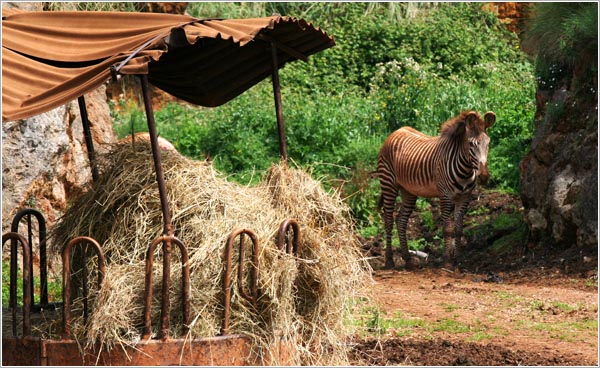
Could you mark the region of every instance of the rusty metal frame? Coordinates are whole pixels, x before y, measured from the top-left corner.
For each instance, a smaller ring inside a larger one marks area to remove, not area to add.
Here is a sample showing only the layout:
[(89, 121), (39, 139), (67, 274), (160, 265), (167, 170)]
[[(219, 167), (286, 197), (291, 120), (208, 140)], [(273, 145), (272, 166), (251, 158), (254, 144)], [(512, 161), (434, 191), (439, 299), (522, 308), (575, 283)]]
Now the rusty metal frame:
[(141, 81), (141, 86), (143, 95), (145, 111), (149, 133), (157, 182), (158, 186), (161, 205), (161, 209), (163, 217), (163, 235), (174, 236), (171, 220), (171, 215), (166, 191), (166, 187), (161, 160), (161, 154), (158, 142), (158, 137), (154, 115), (152, 106), (151, 93), (148, 79), (148, 75), (144, 74), (139, 76)]
[[(223, 336), (228, 335), (229, 331), (231, 300), (231, 284), (232, 262), (233, 247), (234, 241), (238, 236), (240, 237), (239, 248), (238, 283), (238, 290), (241, 296), (250, 302), (255, 305), (258, 298), (258, 263), (259, 243), (257, 235), (251, 229), (236, 229), (230, 233), (227, 240), (225, 250), (225, 260), (226, 266), (223, 280), (224, 299), (223, 303), (224, 307), (221, 334)], [(245, 234), (249, 236), (252, 242), (252, 267), (250, 275), (250, 294), (246, 293), (243, 286), (245, 251), (244, 238)]]
[[(287, 219), (282, 222), (279, 229), (278, 238), (278, 248), (282, 251), (286, 250), (286, 253), (295, 255), (296, 257), (300, 257), (301, 249), (300, 245), (301, 235), (299, 225), (296, 220), (292, 219)], [(289, 235), (292, 230), (293, 232), (293, 237)]]
[(87, 152), (91, 170), (92, 178), (93, 181), (97, 181), (99, 176), (98, 171), (97, 162), (95, 156), (92, 134), (91, 133), (90, 123), (88, 115), (84, 95), (78, 97), (78, 103), (83, 129)]
[[(31, 264), (31, 256), (30, 247), (25, 238), (21, 235), (15, 232), (10, 232), (2, 235), (2, 248), (9, 239), (18, 241), (22, 245), (23, 255), (23, 286), (24, 290), (23, 295), (23, 336), (29, 336), (31, 333), (31, 323), (30, 319), (32, 302), (30, 297), (34, 294), (31, 288), (31, 277), (29, 265)], [(17, 302), (17, 272), (16, 267), (13, 267), (11, 262), (10, 273), (10, 305), (12, 316), (12, 320), (13, 324), (12, 328), (13, 336), (17, 336), (16, 310)], [(11, 245), (11, 260), (14, 258), (16, 261), (16, 251), (13, 252)]]
[[(71, 306), (71, 259), (72, 249), (76, 246), (74, 245), (82, 244), (86, 245), (91, 244), (98, 257), (98, 266), (99, 270), (98, 279), (98, 287), (100, 287), (106, 272), (105, 258), (100, 244), (92, 238), (84, 236), (80, 236), (71, 240), (65, 247), (62, 252), (63, 272), (63, 331), (62, 338), (67, 340), (70, 336), (71, 314), (70, 308)], [(86, 291), (84, 291), (84, 318), (87, 322), (87, 300), (88, 296)], [(87, 268), (87, 264), (83, 264), (83, 268)], [(86, 279), (83, 283), (87, 283)]]
[[(8, 366), (20, 365), (25, 366), (172, 366), (241, 366), (246, 365), (255, 366), (270, 365), (270, 361), (265, 361), (251, 354), (251, 339), (243, 335), (230, 335), (206, 338), (159, 340), (141, 341), (134, 346), (116, 344), (110, 351), (98, 343), (89, 348), (80, 347), (81, 343), (74, 340), (46, 340), (30, 336), (21, 338), (11, 337), (2, 337), (2, 366)], [(278, 359), (286, 359), (286, 355)]]
[(273, 87), (277, 121), (280, 153), (281, 159), (286, 165), (288, 161), (286, 138), (282, 108), (281, 90), (278, 69), (277, 46), (276, 41), (272, 40), (270, 41), (272, 58), (272, 83)]
[[(40, 305), (35, 305), (33, 292), (34, 290), (33, 281), (33, 264), (32, 260), (29, 264), (31, 300), (30, 310), (34, 311), (48, 307), (47, 272), (47, 265), (46, 222), (42, 213), (32, 208), (26, 208), (17, 212), (11, 224), (11, 232), (19, 233), (19, 225), (25, 216), (27, 220), (27, 236), (29, 251), (32, 259), (33, 258), (33, 239), (32, 216), (35, 217), (38, 223), (38, 231), (40, 262)], [(17, 263), (16, 253), (17, 245), (17, 239), (11, 239), (11, 269), (16, 269)], [(12, 304), (12, 300), (9, 300), (9, 304)]]
[(153, 277), (152, 272), (154, 260), (154, 252), (158, 244), (163, 243), (163, 276), (162, 293), (161, 316), (161, 325), (159, 335), (160, 339), (165, 340), (169, 338), (170, 308), (169, 292), (170, 286), (170, 260), (172, 243), (175, 243), (179, 248), (181, 253), (182, 271), (182, 302), (184, 333), (185, 335), (189, 329), (190, 313), (190, 278), (189, 259), (187, 251), (183, 243), (177, 238), (171, 235), (162, 235), (155, 239), (149, 246), (146, 257), (144, 307), (144, 330), (142, 336), (142, 340), (147, 340), (151, 335), (151, 321), (153, 290)]

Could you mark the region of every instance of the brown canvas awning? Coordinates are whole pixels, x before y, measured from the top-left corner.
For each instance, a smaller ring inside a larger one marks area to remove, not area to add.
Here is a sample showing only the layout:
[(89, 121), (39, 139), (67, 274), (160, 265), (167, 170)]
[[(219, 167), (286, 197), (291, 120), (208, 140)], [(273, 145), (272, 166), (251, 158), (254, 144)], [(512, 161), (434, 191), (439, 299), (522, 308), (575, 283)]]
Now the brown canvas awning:
[(183, 15), (143, 13), (95, 12), (26, 12), (3, 9), (2, 30), (2, 121), (17, 120), (42, 113), (73, 100), (87, 92), (96, 88), (117, 73), (126, 74), (147, 74), (150, 83), (181, 99), (199, 105), (213, 107), (229, 101), (271, 74), (272, 70), (271, 43), (276, 43), (279, 67), (292, 60), (301, 59), (335, 45), (333, 38), (306, 21), (284, 16), (234, 20), (198, 19)]

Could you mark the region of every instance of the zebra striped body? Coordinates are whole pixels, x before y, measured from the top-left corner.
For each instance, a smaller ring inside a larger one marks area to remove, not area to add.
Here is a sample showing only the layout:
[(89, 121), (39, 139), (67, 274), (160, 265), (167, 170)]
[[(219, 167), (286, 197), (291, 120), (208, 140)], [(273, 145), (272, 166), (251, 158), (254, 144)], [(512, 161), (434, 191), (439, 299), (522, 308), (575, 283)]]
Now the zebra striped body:
[[(406, 230), (409, 217), (414, 209), (417, 197), (439, 197), (444, 225), (444, 239), (445, 245), (444, 260), (447, 265), (455, 260), (456, 248), (460, 248), (460, 241), (462, 234), (463, 215), (468, 206), (470, 195), (478, 179), (486, 181), (489, 176), (487, 168), (487, 156), (489, 140), (485, 130), (495, 123), (495, 114), (488, 112), (483, 120), (476, 112), (467, 111), (443, 124), (441, 136), (431, 137), (409, 127), (404, 127), (392, 133), (383, 144), (378, 157), (378, 175), (382, 190), (380, 202), (382, 206), (386, 233), (386, 268), (394, 267), (391, 244), (396, 198), (400, 192), (402, 196), (402, 206), (396, 220), (403, 258), (410, 266), (410, 258), (407, 245)], [(450, 221), (453, 207), (455, 208), (454, 229)], [(452, 242), (453, 235), (456, 241)]]

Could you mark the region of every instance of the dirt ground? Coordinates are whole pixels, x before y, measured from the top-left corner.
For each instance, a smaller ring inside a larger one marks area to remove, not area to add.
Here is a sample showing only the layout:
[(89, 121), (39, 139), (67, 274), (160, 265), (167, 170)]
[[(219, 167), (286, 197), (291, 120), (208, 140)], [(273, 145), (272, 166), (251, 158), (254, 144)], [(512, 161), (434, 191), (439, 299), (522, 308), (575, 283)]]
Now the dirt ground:
[(539, 274), (537, 279), (533, 273), (520, 275), (516, 273), (504, 274), (501, 282), (488, 281), (486, 274), (469, 274), (453, 275), (441, 269), (422, 269), (417, 271), (379, 270), (374, 273), (374, 299), (369, 301), (380, 308), (384, 318), (398, 319), (400, 315), (403, 321), (425, 321), (406, 328), (390, 328), (380, 337), (354, 338), (352, 360), (355, 365), (598, 365), (598, 331), (591, 321), (598, 321), (598, 288), (590, 285), (589, 280), (563, 275), (553, 275), (552, 269)]
[[(360, 317), (368, 328), (359, 331), (348, 341), (352, 348), (351, 361), (353, 365), (478, 365), (482, 366), (503, 365), (598, 366), (598, 266), (597, 249), (550, 249), (520, 252), (494, 257), (479, 244), (477, 252), (468, 253), (461, 259), (459, 271), (451, 272), (432, 260), (415, 270), (405, 270), (399, 257), (396, 261), (397, 267), (393, 270), (382, 270), (383, 258), (380, 239), (370, 239), (367, 253), (373, 257), (373, 294), (364, 303)], [(500, 208), (519, 199), (492, 197), (480, 205), (494, 208), (494, 201)], [(413, 224), (408, 236), (417, 236), (418, 231)]]

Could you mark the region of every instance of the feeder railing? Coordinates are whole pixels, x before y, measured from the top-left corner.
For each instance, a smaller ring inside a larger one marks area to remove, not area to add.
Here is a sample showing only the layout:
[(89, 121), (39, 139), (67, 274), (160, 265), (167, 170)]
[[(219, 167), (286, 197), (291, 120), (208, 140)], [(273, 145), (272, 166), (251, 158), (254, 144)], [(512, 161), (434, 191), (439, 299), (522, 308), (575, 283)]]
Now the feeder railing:
[[(65, 247), (62, 252), (63, 272), (63, 333), (62, 337), (64, 340), (69, 339), (71, 332), (71, 312), (70, 308), (71, 304), (71, 257), (72, 251), (75, 246), (80, 244), (84, 245), (84, 254), (88, 244), (91, 244), (98, 258), (98, 266), (99, 270), (98, 279), (98, 287), (100, 288), (103, 279), (106, 273), (105, 258), (100, 244), (92, 238), (84, 236), (80, 236), (71, 240)], [(84, 294), (83, 298), (84, 306), (84, 318), (87, 322), (87, 280), (84, 280)], [(87, 264), (83, 263), (82, 268), (87, 269)]]
[[(17, 257), (16, 246), (13, 248), (12, 244), (17, 242), (21, 244), (23, 253), (23, 336), (29, 336), (31, 333), (31, 323), (30, 318), (32, 301), (31, 300), (33, 292), (31, 289), (31, 277), (29, 265), (31, 264), (31, 253), (29, 245), (26, 239), (21, 235), (15, 232), (10, 232), (2, 235), (2, 248), (9, 239), (15, 241), (11, 243), (11, 256), (10, 279), (10, 305), (12, 316), (12, 325), (13, 336), (17, 336), (17, 320), (16, 316), (17, 298), (17, 272), (16, 261)], [(15, 260), (13, 265), (12, 259)]]
[[(282, 251), (286, 250), (286, 253), (295, 255), (296, 257), (300, 257), (300, 232), (299, 225), (296, 220), (292, 219), (287, 219), (281, 223), (279, 230), (278, 237), (278, 248)], [(293, 232), (293, 236), (289, 233)]]
[(175, 243), (179, 248), (181, 253), (182, 271), (182, 304), (184, 323), (184, 335), (189, 330), (190, 310), (190, 282), (189, 257), (184, 245), (179, 239), (171, 235), (162, 235), (154, 240), (150, 245), (147, 252), (145, 274), (145, 285), (144, 328), (142, 339), (148, 339), (151, 335), (151, 320), (152, 308), (153, 286), (153, 273), (154, 253), (158, 244), (163, 243), (163, 277), (162, 292), (161, 325), (159, 334), (159, 338), (166, 340), (169, 336), (170, 312), (169, 290), (170, 288), (170, 263), (172, 243)]
[[(259, 244), (257, 235), (251, 229), (238, 229), (231, 232), (226, 242), (225, 255), (225, 261), (226, 265), (223, 288), (224, 290), (224, 310), (221, 334), (223, 336), (229, 333), (230, 312), (231, 300), (231, 284), (232, 262), (233, 247), (235, 239), (240, 236), (239, 249), (238, 282), (238, 290), (241, 296), (250, 302), (255, 305), (258, 298), (258, 262)], [(245, 239), (245, 234), (249, 236), (252, 242), (252, 267), (250, 275), (250, 293), (245, 292), (243, 284), (244, 274), (245, 247), (244, 243)]]
[[(19, 233), (19, 226), (24, 217), (27, 221), (27, 237), (30, 255), (33, 257), (33, 236), (34, 234), (32, 220), (32, 216), (36, 218), (38, 225), (39, 253), (40, 257), (40, 304), (36, 306), (33, 293), (34, 288), (33, 285), (33, 258), (28, 266), (30, 275), (30, 289), (31, 293), (30, 300), (30, 307), (33, 312), (49, 307), (48, 299), (47, 278), (47, 266), (46, 223), (44, 216), (38, 210), (30, 208), (25, 208), (17, 212), (11, 224), (11, 232)], [(11, 268), (16, 268), (17, 263), (16, 252), (17, 242), (14, 238), (11, 242)]]

